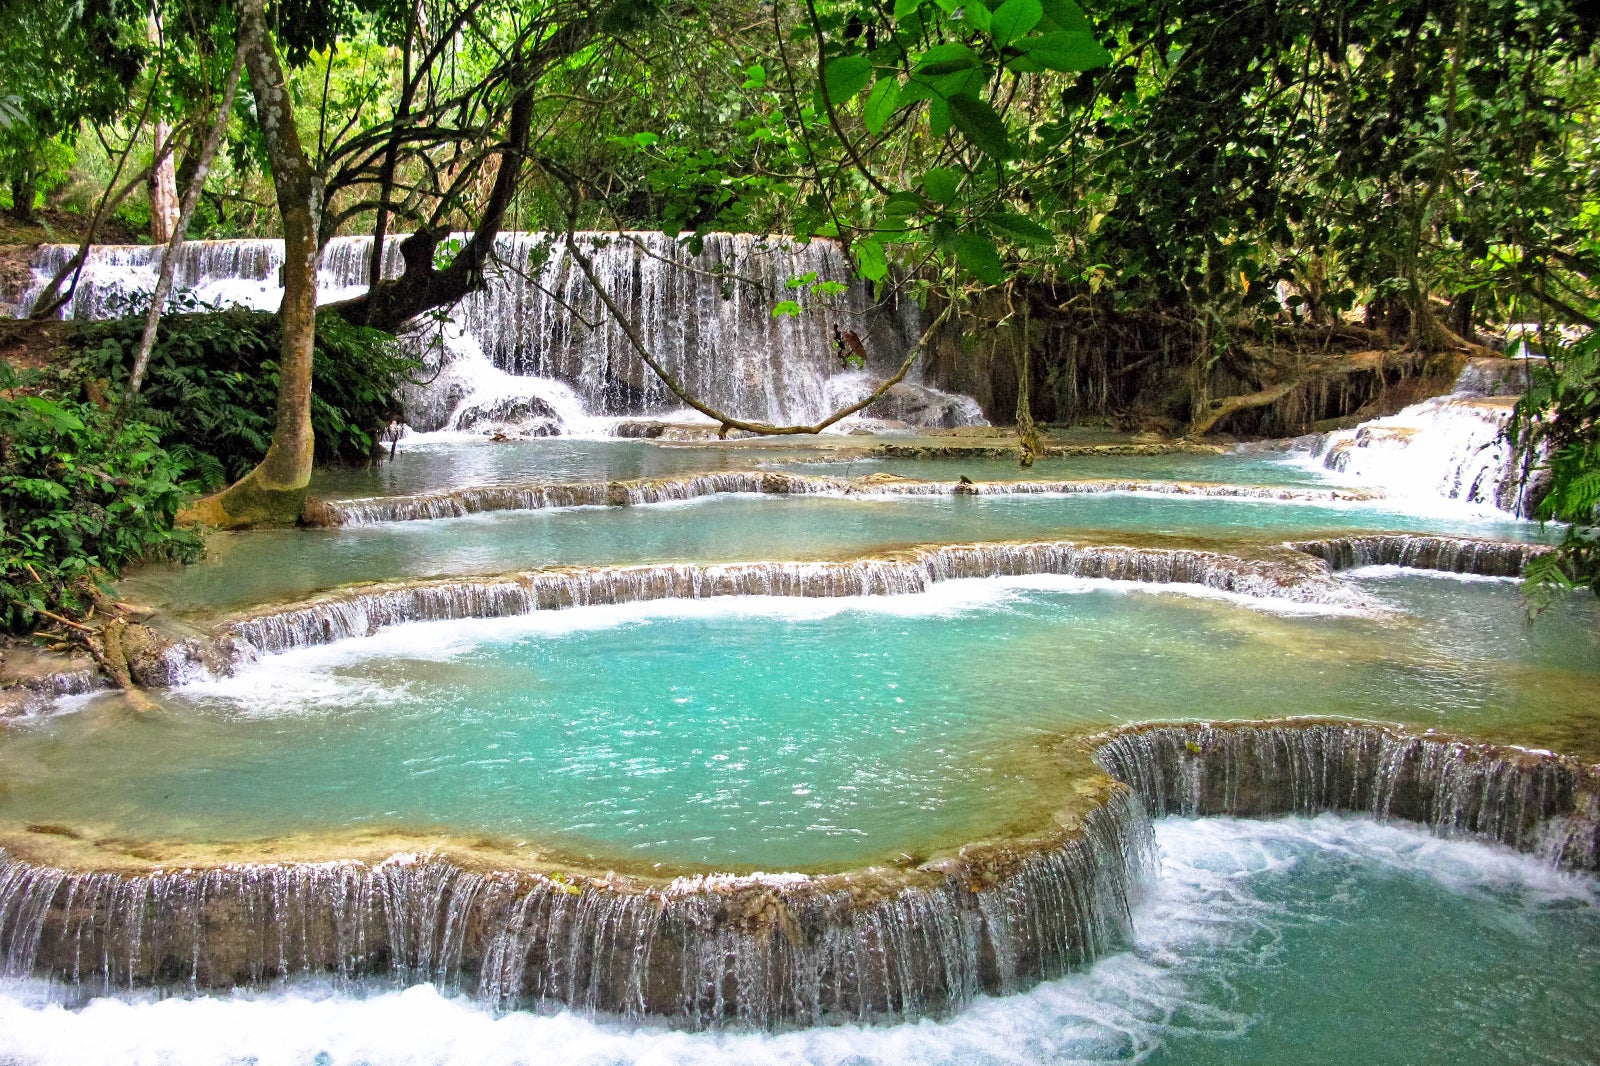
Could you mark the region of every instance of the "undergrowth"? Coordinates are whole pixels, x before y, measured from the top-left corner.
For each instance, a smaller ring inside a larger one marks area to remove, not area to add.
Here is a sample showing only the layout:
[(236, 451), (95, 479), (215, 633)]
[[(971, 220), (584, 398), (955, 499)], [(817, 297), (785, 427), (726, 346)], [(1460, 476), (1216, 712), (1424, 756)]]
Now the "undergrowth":
[[(276, 356), (280, 337), (276, 314), (239, 308), (216, 310), (190, 301), (186, 313), (164, 315), (142, 391), (128, 414), (156, 427), (165, 446), (193, 448), (208, 490), (240, 478), (263, 458), (272, 436), (278, 381)], [(398, 414), (396, 395), (401, 385), (420, 368), (420, 362), (405, 352), (391, 334), (352, 325), (330, 312), (317, 317), (311, 410), (317, 464), (367, 463), (378, 451), (380, 434)], [(121, 317), (88, 324), (76, 335), (74, 372), (114, 398), (121, 395), (142, 331), (141, 303), (131, 301)]]
[(81, 618), (91, 610), (103, 576), (115, 577), (126, 563), (141, 556), (193, 560), (203, 547), (195, 533), (174, 527), (173, 520), (183, 500), (199, 487), (192, 479), (195, 455), (162, 448), (155, 428), (138, 420), (119, 422), (99, 405), (58, 394), (36, 370), (19, 374), (0, 360), (0, 629), (24, 634), (43, 624)]

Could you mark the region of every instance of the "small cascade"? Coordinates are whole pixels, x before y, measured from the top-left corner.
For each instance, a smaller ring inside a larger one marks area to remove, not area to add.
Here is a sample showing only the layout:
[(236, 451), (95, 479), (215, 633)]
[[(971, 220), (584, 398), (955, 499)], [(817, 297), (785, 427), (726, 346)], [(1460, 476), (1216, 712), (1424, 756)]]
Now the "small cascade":
[(1067, 495), (1118, 493), (1322, 503), (1365, 501), (1377, 497), (1360, 491), (1147, 481), (1104, 480), (962, 482), (928, 481), (892, 477), (845, 479), (761, 471), (732, 471), (711, 474), (647, 480), (604, 482), (535, 483), (525, 485), (472, 487), (436, 493), (321, 501), (315, 509), (315, 521), (325, 525), (364, 525), (372, 523), (453, 518), (488, 512), (606, 504), (633, 505), (680, 501), (727, 493), (842, 496)]
[(1351, 429), (1329, 434), (1313, 449), (1322, 466), (1412, 501), (1439, 499), (1503, 511), (1521, 517), (1531, 514), (1538, 488), (1524, 486), (1522, 459), (1504, 436), (1527, 377), (1527, 354), (1513, 359), (1473, 359), (1467, 363), (1450, 394), (1424, 400), (1388, 417), (1375, 419)]
[(1332, 538), (1292, 543), (1289, 547), (1321, 558), (1335, 571), (1383, 565), (1494, 577), (1519, 577), (1529, 561), (1551, 549), (1542, 545), (1423, 534), (1374, 534)]
[(1109, 782), (1104, 799), (1057, 839), (1005, 849), (991, 847), (908, 871), (867, 870), (856, 874), (693, 877), (665, 883), (608, 875), (471, 872), (439, 857), (397, 856), (385, 862), (279, 863), (128, 873), (72, 873), (0, 855), (0, 966), (6, 974), (45, 974), (91, 993), (153, 986), (188, 989), (257, 986), (305, 973), (347, 979), (387, 973), (400, 985), (425, 981), (474, 995), (497, 1008), (559, 1006), (635, 1019), (653, 1017), (698, 1030), (731, 1022), (755, 1026), (908, 1020), (948, 1014), (983, 992), (1007, 991), (1058, 975), (1113, 948), (1128, 926), (1130, 895), (1154, 867), (1150, 825), (1136, 797)]
[(1095, 759), (1109, 774), (1133, 788), (1156, 818), (1166, 814), (1258, 816), (1346, 811), (1419, 823), (1441, 835), (1479, 838), (1543, 856), (1565, 868), (1600, 870), (1600, 768), (1549, 753), (1415, 735), (1377, 724), (1332, 722), (1307, 719), (1270, 722), (1156, 724), (1136, 727), (1098, 739)]
[[(699, 255), (661, 233), (588, 233), (577, 235), (604, 283), (656, 358), (698, 398), (735, 416), (779, 422), (811, 422), (871, 391), (880, 375), (891, 372), (920, 334), (920, 309), (904, 299), (879, 303), (853, 273), (835, 241), (794, 242), (755, 235), (709, 234)], [(484, 289), (457, 303), (443, 327), (421, 327), (414, 337), (436, 377), (407, 398), (412, 427), (422, 433), (446, 429), (519, 436), (600, 431), (593, 417), (630, 415), (697, 419), (640, 360), (622, 324), (609, 314), (560, 238), (538, 233), (507, 233), (497, 238)], [(175, 289), (207, 303), (275, 310), (281, 298), (282, 241), (191, 241), (181, 247)], [(153, 246), (99, 246), (92, 253), (65, 317), (98, 318), (125, 314), (135, 296), (152, 291), (163, 251)], [(975, 401), (924, 385), (915, 373), (863, 414), (928, 427), (986, 424)], [(365, 291), (372, 238), (340, 236), (326, 245), (319, 270), (319, 303), (347, 299)], [(33, 264), (35, 283), (22, 302), (26, 308), (76, 248), (60, 245), (42, 247)], [(833, 296), (807, 295), (799, 315), (773, 316), (774, 306), (795, 297), (792, 280), (845, 282), (843, 291)], [(853, 334), (869, 354), (867, 368), (848, 368), (835, 336)], [(398, 236), (385, 243), (383, 275), (393, 278), (402, 268)]]
[(424, 348), (424, 363), (433, 365), (435, 372), (424, 385), (406, 385), (402, 394), (409, 427), (418, 432), (451, 431), (505, 438), (603, 435), (605, 424), (587, 413), (582, 401), (569, 385), (553, 379), (512, 375), (492, 364), (475, 338), (450, 325), (436, 331), (422, 331), (408, 339)]
[(411, 622), (522, 616), (536, 611), (663, 600), (747, 596), (819, 597), (882, 596), (918, 594), (937, 583), (956, 579), (1055, 575), (1163, 585), (1186, 584), (1258, 599), (1350, 609), (1370, 606), (1361, 593), (1333, 579), (1321, 562), (1300, 554), (1268, 560), (1252, 560), (1197, 550), (1047, 542), (944, 545), (846, 561), (644, 565), (533, 571), (467, 579), (445, 579), (354, 587), (297, 604), (254, 611), (227, 623), (217, 638), (186, 641), (169, 647), (163, 657), (168, 685), (178, 683), (198, 670), (221, 671), (256, 656), (372, 635), (382, 629)]

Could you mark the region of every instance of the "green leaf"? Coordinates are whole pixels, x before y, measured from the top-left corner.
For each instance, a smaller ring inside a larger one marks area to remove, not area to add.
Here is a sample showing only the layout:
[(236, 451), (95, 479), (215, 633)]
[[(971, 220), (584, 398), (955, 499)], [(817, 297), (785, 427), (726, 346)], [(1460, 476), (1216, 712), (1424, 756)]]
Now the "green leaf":
[(992, 38), (997, 46), (1004, 48), (1024, 36), (1039, 22), (1044, 11), (1039, 0), (1007, 0), (993, 14), (990, 32)]
[(949, 105), (945, 98), (935, 97), (929, 101), (928, 110), (930, 132), (935, 139), (943, 139), (951, 128), (951, 113)]
[(824, 84), (829, 100), (836, 105), (846, 102), (860, 92), (871, 78), (871, 62), (863, 55), (852, 55), (835, 58), (827, 63), (824, 73)]
[(872, 282), (882, 281), (888, 272), (888, 263), (886, 253), (881, 243), (876, 238), (866, 238), (853, 243), (852, 249), (855, 253), (857, 270), (861, 277)]
[(979, 280), (990, 285), (1001, 284), (1005, 279), (1005, 272), (996, 247), (987, 237), (971, 232), (956, 235), (952, 243), (958, 261)]
[(766, 81), (766, 72), (764, 66), (756, 64), (746, 68), (746, 79), (741, 88), (749, 89), (765, 87)]
[(899, 22), (916, 13), (926, 0), (896, 0), (893, 12), (894, 21)]
[(774, 306), (771, 313), (773, 318), (790, 317), (797, 317), (802, 314), (802, 309), (799, 303), (792, 301), (781, 301)]
[(1052, 24), (1054, 29), (1065, 31), (1092, 33), (1093, 27), (1079, 5), (1073, 0), (1041, 0), (1044, 18), (1048, 22)]
[(949, 204), (955, 200), (960, 181), (960, 175), (955, 171), (945, 168), (933, 168), (926, 173), (923, 182), (924, 188), (930, 198), (938, 203)]
[(1027, 37), (1018, 42), (1026, 57), (1040, 64), (1046, 69), (1064, 72), (1076, 72), (1097, 68), (1108, 64), (1112, 57), (1099, 43), (1091, 33), (1075, 31), (1057, 31), (1049, 33)]
[(992, 158), (1001, 160), (1011, 157), (1012, 151), (1004, 122), (986, 101), (972, 96), (958, 96), (950, 99), (949, 106), (951, 120), (970, 142)]
[(914, 193), (905, 191), (892, 193), (884, 203), (883, 210), (886, 215), (901, 216), (911, 214), (921, 209), (922, 205), (921, 199)]
[[(644, 149), (652, 146), (659, 141), (659, 135), (653, 132), (645, 131), (633, 135), (632, 140), (635, 146), (640, 149)], [(444, 248), (448, 255), (448, 247)], [(450, 242), (445, 242), (446, 247)]]
[(943, 74), (979, 66), (981, 61), (977, 53), (965, 44), (956, 42), (936, 46), (927, 50), (918, 61), (916, 69), (920, 73), (931, 75)]
[(992, 15), (989, 9), (979, 0), (968, 0), (961, 9), (962, 13), (962, 21), (980, 32), (987, 33), (991, 32)]
[(997, 230), (1014, 239), (1026, 243), (1047, 245), (1053, 243), (1054, 235), (1045, 227), (1021, 214), (1012, 212), (1002, 212), (988, 217), (986, 221), (991, 228)]
[(921, 77), (914, 76), (901, 86), (896, 99), (895, 108), (899, 109), (914, 103), (932, 99), (935, 95), (931, 81)]
[(864, 121), (869, 131), (875, 135), (881, 132), (897, 108), (900, 86), (894, 78), (879, 78), (865, 104), (864, 113)]

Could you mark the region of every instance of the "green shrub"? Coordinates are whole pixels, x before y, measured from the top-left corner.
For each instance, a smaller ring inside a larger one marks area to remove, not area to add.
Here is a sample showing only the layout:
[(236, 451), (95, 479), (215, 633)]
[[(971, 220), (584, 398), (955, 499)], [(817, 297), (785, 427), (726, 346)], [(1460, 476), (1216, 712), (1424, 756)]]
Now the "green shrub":
[[(162, 443), (170, 447), (185, 446), (217, 459), (202, 471), (210, 489), (243, 476), (265, 455), (272, 434), (278, 382), (277, 365), (279, 326), (276, 314), (236, 308), (164, 315), (142, 391), (131, 414), (159, 428)], [(366, 463), (378, 449), (378, 435), (398, 413), (396, 394), (402, 383), (421, 366), (390, 334), (350, 325), (329, 312), (318, 315), (311, 411), (317, 463)], [(108, 395), (120, 396), (143, 330), (138, 304), (131, 301), (123, 317), (89, 324), (76, 335), (75, 371), (88, 379), (105, 381)]]
[(187, 483), (190, 467), (182, 457), (161, 447), (155, 427), (136, 421), (117, 422), (97, 405), (47, 394), (37, 374), (19, 376), (8, 363), (0, 360), (0, 629), (24, 633), (39, 625), (45, 613), (80, 618), (92, 604), (92, 586), (104, 574), (115, 577), (127, 562), (142, 557), (196, 558), (203, 545), (193, 533), (172, 528), (181, 501), (197, 486)]
[(1585, 586), (1600, 596), (1600, 439), (1600, 331), (1592, 331), (1573, 344), (1551, 343), (1547, 364), (1531, 366), (1529, 391), (1519, 403), (1509, 436), (1528, 456), (1543, 452), (1544, 494), (1534, 514), (1542, 522), (1555, 521), (1567, 523), (1558, 551), (1530, 562), (1525, 577), (1525, 589), (1535, 610), (1547, 603), (1554, 594)]

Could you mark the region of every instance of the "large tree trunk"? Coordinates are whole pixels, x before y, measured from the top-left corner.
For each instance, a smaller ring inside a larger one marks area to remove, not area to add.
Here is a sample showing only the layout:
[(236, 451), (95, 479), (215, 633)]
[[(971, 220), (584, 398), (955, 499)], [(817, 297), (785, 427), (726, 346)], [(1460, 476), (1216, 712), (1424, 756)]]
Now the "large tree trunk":
[(161, 153), (161, 148), (174, 135), (171, 126), (164, 121), (157, 121), (154, 131), (155, 157), (159, 160), (151, 170), (148, 179), (148, 192), (150, 203), (151, 240), (155, 244), (166, 244), (171, 238), (180, 212), (173, 152)]
[(276, 422), (269, 450), (259, 465), (234, 485), (197, 503), (184, 517), (222, 528), (294, 522), (300, 515), (312, 469), (313, 443), (310, 409), (315, 321), (321, 184), (300, 143), (285, 75), (264, 17), (264, 0), (242, 0), (239, 25), (240, 42), (256, 105), (258, 121), (268, 153), (284, 232), (283, 300), (280, 308), (281, 336)]
[(11, 178), (9, 184), (12, 198), (11, 217), (19, 223), (29, 223), (32, 219), (37, 190), (36, 177), (30, 169), (27, 173)]

